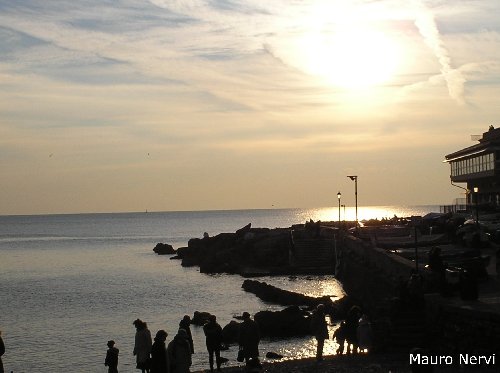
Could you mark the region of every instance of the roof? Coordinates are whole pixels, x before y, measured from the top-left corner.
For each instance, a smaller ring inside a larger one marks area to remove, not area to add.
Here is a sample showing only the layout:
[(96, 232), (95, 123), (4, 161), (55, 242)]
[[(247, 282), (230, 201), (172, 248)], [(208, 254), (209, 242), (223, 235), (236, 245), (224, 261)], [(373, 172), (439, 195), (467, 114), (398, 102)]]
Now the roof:
[(496, 129), (491, 126), (489, 130), (484, 133), (478, 144), (465, 148), (449, 154), (445, 156), (445, 161), (448, 162), (458, 159), (482, 153), (493, 150), (500, 150), (500, 128), (496, 128)]

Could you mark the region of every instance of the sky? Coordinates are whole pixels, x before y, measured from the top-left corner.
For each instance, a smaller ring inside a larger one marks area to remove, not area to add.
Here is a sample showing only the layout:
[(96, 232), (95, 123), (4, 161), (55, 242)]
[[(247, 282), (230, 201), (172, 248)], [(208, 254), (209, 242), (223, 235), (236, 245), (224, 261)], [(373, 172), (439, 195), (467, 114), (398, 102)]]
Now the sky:
[(96, 212), (203, 210), (337, 206), (337, 192), (342, 192), (342, 204), (354, 205), (354, 184), (346, 175), (358, 175), (358, 205), (446, 205), (463, 196), (461, 189), (451, 185), (449, 164), (443, 163), (445, 155), (476, 143), (470, 138), (500, 124), (500, 0), (317, 0), (78, 0), (0, 0), (0, 215)]

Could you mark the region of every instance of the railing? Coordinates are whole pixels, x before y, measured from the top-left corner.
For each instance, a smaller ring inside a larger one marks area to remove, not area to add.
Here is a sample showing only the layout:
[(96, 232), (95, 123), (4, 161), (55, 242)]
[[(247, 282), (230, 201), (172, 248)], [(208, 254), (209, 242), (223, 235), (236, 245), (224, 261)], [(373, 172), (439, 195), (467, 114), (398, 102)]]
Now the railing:
[(465, 212), (470, 212), (472, 208), (472, 206), (471, 205), (467, 203), (467, 199), (465, 198), (458, 198), (454, 200), (454, 204), (448, 205), (441, 205), (440, 208), (440, 212), (443, 213), (448, 213)]

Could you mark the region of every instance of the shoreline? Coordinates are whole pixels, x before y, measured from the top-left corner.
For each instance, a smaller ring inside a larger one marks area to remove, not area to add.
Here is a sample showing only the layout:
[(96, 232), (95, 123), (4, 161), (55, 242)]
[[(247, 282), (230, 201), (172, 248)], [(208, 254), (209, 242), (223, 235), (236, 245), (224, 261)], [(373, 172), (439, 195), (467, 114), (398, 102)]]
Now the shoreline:
[[(323, 361), (319, 362), (313, 357), (272, 362), (266, 362), (262, 363), (263, 368), (260, 372), (273, 373), (383, 373), (412, 373), (412, 367), (409, 353), (389, 353), (377, 353), (369, 354), (361, 353), (355, 354), (331, 355), (325, 356)], [(431, 368), (427, 371), (436, 373), (469, 372), (474, 372), (489, 373), (498, 372), (498, 364), (486, 365), (455, 365), (437, 364), (435, 365), (421, 365), (419, 369), (426, 368)], [(221, 371), (227, 373), (246, 372), (244, 364), (238, 366), (222, 367)], [(210, 372), (207, 359), (207, 369), (194, 371), (191, 373), (206, 373)]]
[[(359, 353), (357, 354), (330, 355), (324, 356), (324, 360), (320, 362), (316, 361), (315, 357), (309, 357), (298, 359), (292, 359), (273, 362), (263, 362), (261, 372), (278, 373), (286, 373), (290, 372), (297, 373), (319, 373), (374, 372), (411, 373), (411, 368), (409, 365), (407, 356), (403, 354), (390, 353), (384, 354), (371, 354)], [(225, 367), (221, 368), (222, 372), (229, 373), (243, 372), (246, 371), (243, 363), (237, 366)], [(208, 367), (204, 370), (193, 371), (192, 373), (205, 373), (210, 372)]]

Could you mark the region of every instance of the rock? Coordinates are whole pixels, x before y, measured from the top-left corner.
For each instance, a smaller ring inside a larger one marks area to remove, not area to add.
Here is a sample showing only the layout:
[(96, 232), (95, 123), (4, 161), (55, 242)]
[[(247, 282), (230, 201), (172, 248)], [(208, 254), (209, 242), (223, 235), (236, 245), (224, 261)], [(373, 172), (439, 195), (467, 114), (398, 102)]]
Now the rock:
[(271, 359), (282, 359), (284, 356), (274, 352), (271, 352), (271, 351), (266, 353), (266, 358)]
[(227, 325), (223, 327), (222, 336), (223, 334), (223, 341), (227, 344), (237, 343), (238, 342), (238, 338), (240, 325), (241, 324), (234, 320), (231, 320)]
[(203, 326), (204, 325), (208, 322), (211, 315), (209, 312), (203, 312), (195, 311), (193, 316), (191, 319), (191, 324), (199, 326)]
[(241, 236), (245, 236), (246, 233), (250, 231), (251, 227), (251, 223), (250, 223), (245, 226), (241, 228), (236, 231), (236, 235)]
[(302, 310), (297, 306), (290, 306), (281, 311), (260, 311), (255, 314), (254, 319), (257, 323), (263, 336), (278, 337), (292, 337), (310, 335), (310, 322), (308, 313)]
[(220, 362), (221, 364), (225, 364), (228, 363), (229, 359), (222, 357), (220, 357)]
[(333, 303), (330, 298), (326, 296), (322, 297), (312, 297), (286, 290), (281, 289), (263, 282), (248, 279), (243, 282), (242, 287), (245, 291), (253, 293), (262, 300), (283, 305), (288, 305), (307, 306), (314, 309), (320, 303), (324, 304), (327, 309), (328, 314)]
[(157, 243), (153, 250), (153, 251), (159, 255), (169, 255), (174, 254), (177, 252), (173, 249), (172, 245), (164, 243)]

